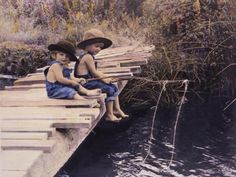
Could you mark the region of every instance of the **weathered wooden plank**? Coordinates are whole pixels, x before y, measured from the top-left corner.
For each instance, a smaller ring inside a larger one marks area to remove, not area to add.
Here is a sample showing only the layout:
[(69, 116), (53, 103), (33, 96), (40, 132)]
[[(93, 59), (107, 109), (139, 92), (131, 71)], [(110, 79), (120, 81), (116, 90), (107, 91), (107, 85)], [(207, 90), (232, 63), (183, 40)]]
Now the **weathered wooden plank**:
[(14, 127), (16, 128), (9, 127), (1, 128), (1, 132), (4, 133), (4, 132), (9, 133), (7, 132), (22, 133), (22, 132), (27, 133), (31, 132), (38, 133), (46, 133), (49, 135), (47, 136), (52, 136), (52, 135), (55, 131), (55, 129), (54, 128), (40, 127), (34, 126), (36, 127)]
[[(7, 98), (28, 98), (32, 100), (36, 99), (37, 98), (51, 99), (47, 97), (46, 93), (46, 89), (42, 88), (29, 88), (31, 89), (19, 90), (14, 90), (14, 92), (10, 92), (7, 90), (0, 91), (0, 95), (2, 99)], [(85, 101), (89, 99), (96, 99), (100, 100), (102, 98), (106, 98), (106, 94), (99, 94), (101, 95), (91, 96), (81, 96), (86, 99), (81, 99), (81, 101)], [(66, 100), (74, 100), (72, 99), (63, 99)], [(55, 100), (60, 100), (58, 99), (52, 99)], [(124, 74), (119, 74), (122, 75)]]
[[(41, 75), (44, 76), (43, 70), (42, 72), (31, 73), (27, 74), (26, 78), (27, 77), (36, 76), (40, 75), (41, 77)], [(49, 67), (49, 66), (48, 65), (48, 67)]]
[(1, 149), (4, 150), (38, 150), (46, 152), (50, 152), (55, 143), (55, 141), (53, 140), (2, 140), (1, 143)]
[[(43, 151), (39, 151), (33, 150), (35, 151), (29, 150), (25, 151), (21, 150), (5, 150), (0, 152), (1, 159), (2, 163), (2, 170), (5, 171), (24, 171), (22, 172), (29, 170), (30, 168), (43, 153)], [(1, 175), (1, 171), (0, 173)]]
[[(40, 75), (36, 75), (34, 76), (28, 77), (20, 79), (14, 82), (15, 85), (26, 85), (37, 84), (44, 83), (45, 79), (44, 76)], [(128, 73), (115, 73), (118, 75), (132, 75), (132, 73), (130, 72), (126, 72)], [(138, 62), (134, 62), (130, 61), (129, 63), (126, 63), (126, 65), (131, 65), (129, 66), (137, 65), (136, 63)], [(105, 65), (102, 63), (100, 64), (102, 65), (98, 64), (99, 68), (101, 65), (103, 66)], [(114, 64), (112, 63), (111, 63), (112, 65)], [(124, 63), (123, 65), (125, 65)]]
[(3, 170), (4, 171), (0, 171), (0, 176), (3, 177), (24, 177), (25, 176), (27, 172), (25, 171), (18, 171), (20, 170), (15, 171)]
[(100, 55), (102, 54), (96, 56), (96, 59), (107, 58), (118, 56), (120, 56), (125, 55), (127, 51), (119, 51), (121, 52), (112, 53), (104, 55)]
[(99, 68), (98, 70), (106, 74), (113, 73), (124, 73), (129, 72), (136, 73), (140, 73), (141, 69), (140, 66), (131, 66), (129, 67), (125, 67), (109, 68), (101, 68), (103, 69)]
[(111, 63), (101, 63), (96, 66), (99, 68), (113, 68), (120, 67), (119, 63), (113, 63), (109, 62)]
[(121, 62), (120, 65), (122, 67), (135, 66), (139, 65), (138, 66), (142, 65), (146, 65), (147, 63), (147, 59), (143, 59), (145, 60), (141, 60), (129, 61)]
[(97, 105), (97, 100), (92, 100), (94, 99), (88, 100), (66, 100), (58, 99), (40, 98), (28, 98), (30, 97), (24, 98), (9, 98), (5, 97), (0, 100), (0, 106), (3, 107), (17, 107), (21, 106), (25, 107), (29, 107), (48, 106), (65, 106), (84, 107), (93, 107)]
[(150, 55), (150, 54), (127, 54), (129, 55), (124, 55), (120, 56), (112, 57), (97, 59), (96, 60), (98, 63), (103, 62), (117, 62), (130, 61), (143, 60), (151, 56)]
[(6, 85), (5, 90), (10, 91), (12, 91), (15, 90), (13, 91), (18, 90), (25, 90), (35, 88), (35, 89), (38, 88), (45, 88), (45, 84), (33, 84), (31, 85), (26, 85), (12, 86), (7, 86)]
[(44, 119), (51, 120), (49, 119), (56, 120), (71, 119), (75, 119), (80, 117), (86, 114), (91, 116), (98, 117), (98, 116), (100, 112), (99, 108), (67, 108), (49, 107), (51, 108), (45, 107), (0, 107), (0, 113), (1, 111), (0, 119), (3, 120), (10, 120), (8, 119), (17, 120), (28, 120), (26, 119), (38, 120), (42, 119), (43, 121)]
[(121, 77), (125, 77), (128, 76), (126, 77), (133, 76), (133, 73), (129, 72), (125, 73), (116, 73), (106, 74), (107, 77), (117, 78)]
[(40, 84), (44, 82), (45, 80), (45, 76), (41, 75), (37, 75), (39, 76), (33, 76), (21, 78), (15, 81), (14, 84), (15, 85), (27, 85), (36, 84)]
[(46, 128), (50, 128), (52, 123), (54, 122), (47, 120), (49, 121), (45, 120), (2, 120), (0, 125), (0, 129), (1, 128), (29, 128), (33, 127), (31, 128), (38, 126), (36, 127)]
[(47, 128), (51, 127), (60, 128), (75, 128), (86, 127), (90, 127), (91, 121), (91, 117), (87, 116), (85, 118), (85, 116), (83, 117), (79, 117), (75, 119), (57, 120), (2, 120), (0, 126), (0, 128), (17, 128), (22, 127), (20, 128), (35, 127), (37, 124), (37, 127), (42, 127), (42, 128), (46, 127)]
[[(140, 70), (140, 66), (133, 66), (129, 67), (125, 67), (111, 68), (104, 68), (102, 69), (100, 68), (97, 70), (101, 71), (106, 74), (107, 73), (116, 73), (131, 72), (137, 72), (137, 70)], [(32, 85), (15, 86), (7, 87), (4, 89), (9, 89), (24, 88), (41, 88), (45, 87), (45, 84), (34, 84)], [(43, 73), (34, 73), (30, 74), (33, 76), (37, 75), (35, 76), (43, 75)]]
[(112, 48), (108, 48), (99, 52), (96, 56), (98, 57), (102, 57), (100, 58), (113, 55), (123, 55), (121, 54), (125, 53), (129, 51), (132, 51), (136, 48), (138, 47), (133, 45), (131, 46), (120, 47)]
[(38, 72), (42, 72), (49, 66), (45, 66), (43, 67), (39, 68), (35, 71)]
[(1, 135), (0, 139), (5, 140), (44, 140), (48, 139), (48, 134), (46, 133), (32, 133), (28, 132), (30, 133), (20, 132), (17, 133), (13, 132), (2, 132)]
[(51, 126), (57, 128), (81, 128), (88, 127), (88, 129), (91, 125), (92, 121), (92, 117), (86, 117), (86, 118), (84, 117), (83, 119), (75, 120), (77, 119), (73, 120), (75, 119), (61, 120), (62, 121), (53, 122)]
[(147, 59), (137, 59), (135, 60), (116, 61), (110, 61), (98, 62), (97, 66), (99, 67), (97, 68), (112, 67), (121, 67), (136, 66), (143, 65), (147, 64)]
[(111, 57), (120, 56), (136, 54), (140, 52), (142, 54), (150, 52), (154, 49), (154, 46), (127, 46), (125, 47), (117, 48), (111, 49), (113, 48), (106, 49), (100, 52), (96, 55), (96, 58), (100, 59), (101, 58), (107, 58)]

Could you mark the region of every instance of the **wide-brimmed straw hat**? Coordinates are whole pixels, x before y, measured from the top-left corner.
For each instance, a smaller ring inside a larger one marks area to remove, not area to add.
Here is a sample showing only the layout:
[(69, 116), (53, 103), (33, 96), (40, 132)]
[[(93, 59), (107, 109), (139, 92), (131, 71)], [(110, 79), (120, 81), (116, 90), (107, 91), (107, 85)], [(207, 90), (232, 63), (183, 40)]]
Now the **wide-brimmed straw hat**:
[(85, 49), (86, 46), (97, 43), (102, 43), (104, 44), (103, 47), (100, 48), (103, 49), (110, 47), (112, 45), (112, 41), (109, 39), (104, 37), (104, 33), (101, 31), (97, 29), (91, 29), (85, 32), (83, 37), (83, 41), (82, 41), (76, 46), (81, 49)]
[(76, 61), (77, 59), (76, 55), (75, 55), (76, 53), (75, 46), (71, 43), (70, 42), (65, 40), (63, 40), (59, 41), (59, 42), (55, 44), (51, 44), (48, 46), (48, 50), (53, 51), (59, 51), (65, 53), (69, 56), (70, 61)]

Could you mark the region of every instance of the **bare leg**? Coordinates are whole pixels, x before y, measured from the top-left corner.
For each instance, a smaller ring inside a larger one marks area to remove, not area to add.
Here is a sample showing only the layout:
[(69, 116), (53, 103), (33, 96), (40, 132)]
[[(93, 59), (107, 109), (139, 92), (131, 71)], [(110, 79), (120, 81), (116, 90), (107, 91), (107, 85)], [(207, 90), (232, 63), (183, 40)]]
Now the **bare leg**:
[(114, 103), (114, 107), (115, 113), (116, 114), (122, 117), (123, 118), (129, 117), (129, 115), (125, 114), (121, 109), (120, 107), (118, 95), (115, 99)]
[(78, 94), (75, 94), (73, 98), (73, 99), (80, 100), (85, 100), (85, 98), (84, 98)]
[(118, 122), (120, 119), (116, 117), (113, 113), (113, 107), (114, 101), (110, 101), (106, 103), (107, 112), (106, 113), (107, 118), (106, 119), (107, 121), (111, 121)]
[(101, 94), (101, 90), (99, 89), (97, 89), (89, 90), (80, 85), (79, 90), (79, 92), (88, 96), (97, 96)]
[[(88, 100), (78, 94), (75, 94), (73, 98), (73, 99), (80, 100)], [(98, 103), (93, 107), (96, 108), (100, 108), (100, 104)]]

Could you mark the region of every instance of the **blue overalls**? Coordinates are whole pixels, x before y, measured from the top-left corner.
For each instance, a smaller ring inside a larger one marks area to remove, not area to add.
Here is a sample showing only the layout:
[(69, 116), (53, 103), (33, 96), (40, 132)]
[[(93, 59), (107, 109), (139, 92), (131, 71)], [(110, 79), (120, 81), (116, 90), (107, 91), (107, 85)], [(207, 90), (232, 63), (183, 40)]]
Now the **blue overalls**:
[[(112, 83), (108, 84), (107, 84), (100, 80), (92, 80), (87, 82), (83, 85), (84, 87), (90, 90), (91, 89), (101, 89), (102, 93), (106, 93), (107, 95), (106, 102), (110, 101), (114, 101), (117, 96), (119, 95), (119, 91), (117, 87), (113, 84)], [(74, 76), (78, 78), (83, 78), (87, 79), (94, 78), (92, 74), (89, 72), (88, 74), (84, 75), (78, 75), (78, 66), (80, 62), (84, 55), (89, 54), (95, 59), (93, 55), (89, 53), (83, 53), (78, 57), (80, 58), (76, 61), (74, 69)], [(95, 61), (95, 65), (97, 69), (96, 63)]]
[[(53, 82), (55, 83), (49, 82), (46, 78), (46, 87), (47, 95), (49, 98), (62, 99), (73, 99), (74, 95), (78, 93), (77, 92), (72, 86), (65, 85), (61, 83), (57, 82), (59, 81)], [(66, 78), (70, 79), (70, 75), (71, 71), (69, 68), (63, 67), (63, 76)], [(50, 63), (50, 66), (56, 63), (59, 63), (61, 66), (61, 63), (55, 60)], [(49, 69), (49, 66), (44, 72), (45, 77), (46, 77)]]

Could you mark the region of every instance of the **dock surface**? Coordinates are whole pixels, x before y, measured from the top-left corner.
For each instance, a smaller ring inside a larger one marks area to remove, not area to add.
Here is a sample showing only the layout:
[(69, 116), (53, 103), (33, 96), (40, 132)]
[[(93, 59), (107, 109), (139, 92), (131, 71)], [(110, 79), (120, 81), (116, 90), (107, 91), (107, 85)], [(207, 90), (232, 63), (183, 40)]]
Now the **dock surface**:
[[(64, 165), (74, 152), (102, 118), (106, 110), (104, 101), (106, 97), (105, 94), (90, 97), (86, 96), (87, 100), (68, 100), (50, 99), (47, 97), (44, 83), (45, 79), (43, 72), (46, 67), (38, 69), (36, 73), (31, 73), (26, 76), (15, 81), (13, 86), (9, 86), (0, 92), (0, 143), (1, 147), (0, 158), (0, 177), (53, 177), (62, 166)], [(141, 66), (147, 64), (147, 60), (153, 47), (128, 46), (126, 47), (112, 48), (103, 50), (96, 56), (98, 64), (98, 70), (112, 77), (118, 78), (126, 76), (131, 77), (141, 72)], [(122, 80), (117, 83), (120, 90), (124, 90), (123, 89), (129, 80)], [(95, 107), (99, 101), (100, 108)], [(74, 63), (69, 66), (73, 69)]]

